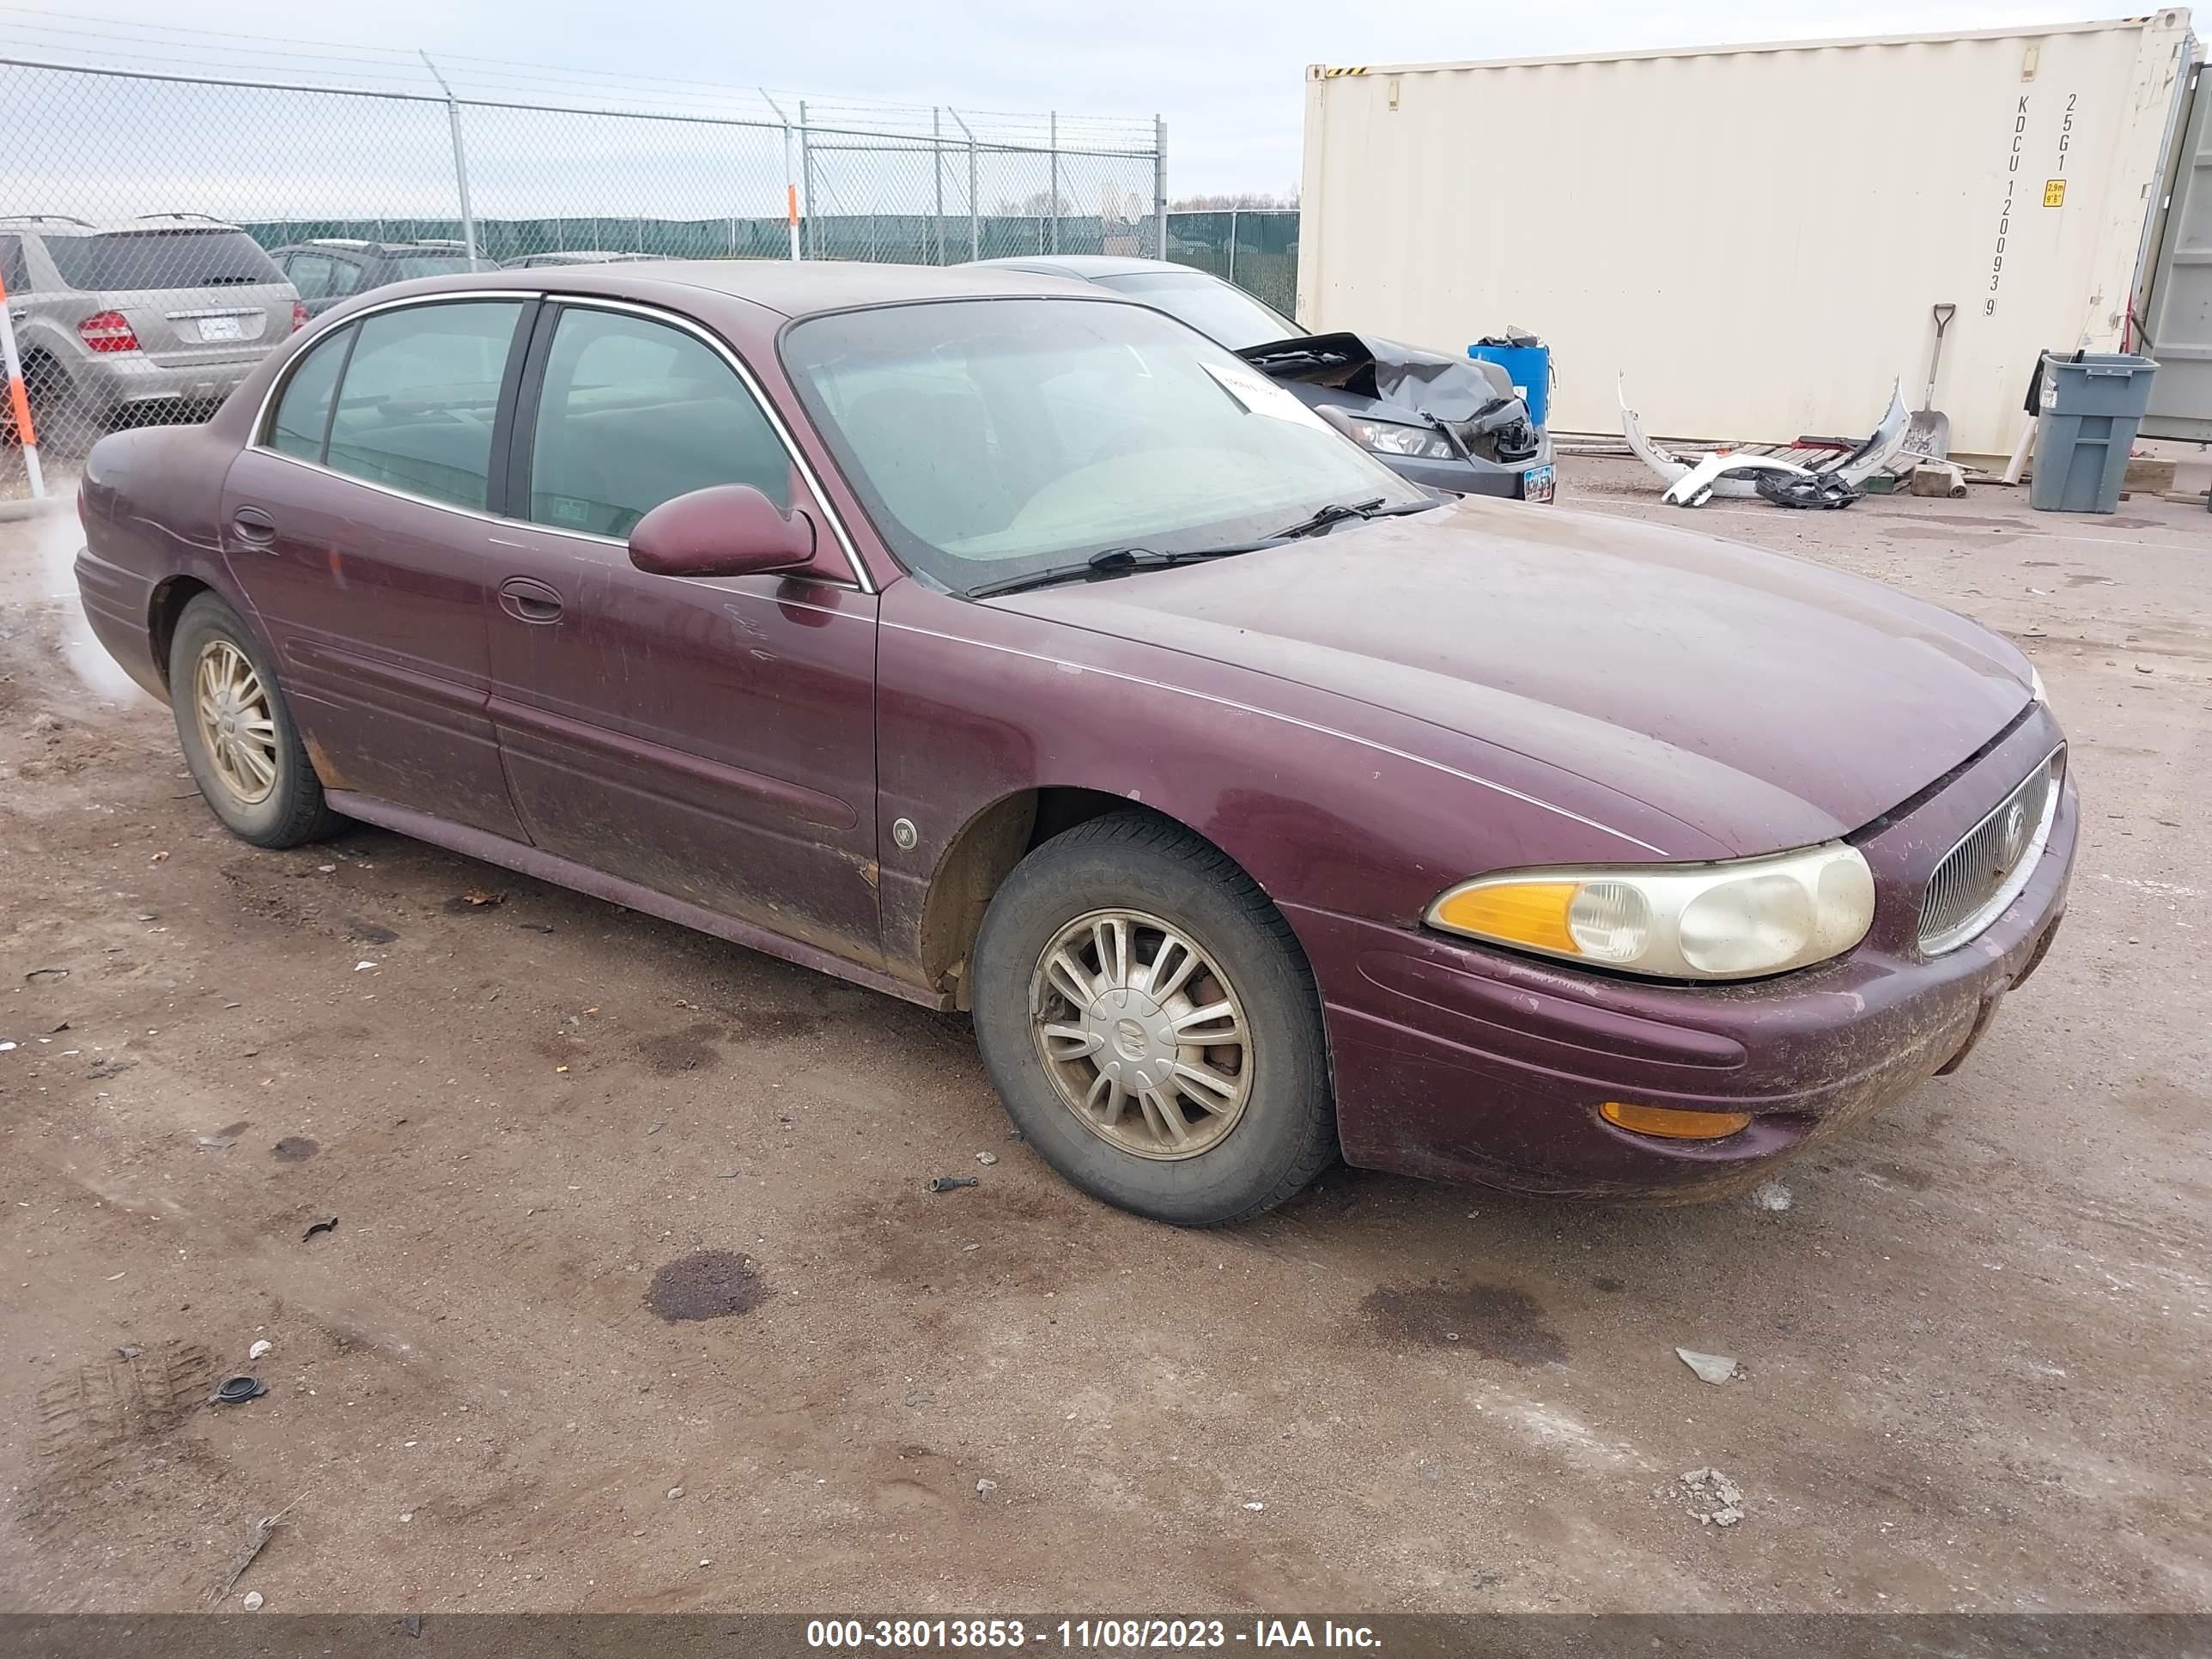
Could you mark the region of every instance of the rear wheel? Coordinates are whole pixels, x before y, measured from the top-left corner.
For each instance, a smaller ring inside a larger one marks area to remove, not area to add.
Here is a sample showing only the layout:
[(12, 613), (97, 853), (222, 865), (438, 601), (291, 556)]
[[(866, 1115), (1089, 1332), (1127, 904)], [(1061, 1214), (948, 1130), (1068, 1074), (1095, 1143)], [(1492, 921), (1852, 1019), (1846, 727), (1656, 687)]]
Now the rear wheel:
[(986, 1066), (1016, 1125), (1060, 1174), (1089, 1194), (1141, 1214), (1184, 1225), (1219, 1225), (1263, 1212), (1299, 1190), (1334, 1158), (1336, 1145), (1318, 998), (1302, 955), (1280, 915), (1232, 860), (1183, 830), (1147, 813), (1123, 812), (1085, 823), (1034, 850), (1006, 880), (988, 911), (975, 953), (974, 1019)]
[(235, 611), (210, 592), (192, 599), (180, 615), (170, 647), (169, 684), (173, 709), (185, 758), (202, 795), (224, 825), (247, 842), (270, 848), (289, 847), (329, 835), (338, 824), (301, 744), (265, 651)]
[(40, 352), (27, 355), (22, 362), (23, 379), (37, 441), (42, 447), (56, 451), (81, 442), (88, 435), (89, 418), (67, 372), (54, 360)]

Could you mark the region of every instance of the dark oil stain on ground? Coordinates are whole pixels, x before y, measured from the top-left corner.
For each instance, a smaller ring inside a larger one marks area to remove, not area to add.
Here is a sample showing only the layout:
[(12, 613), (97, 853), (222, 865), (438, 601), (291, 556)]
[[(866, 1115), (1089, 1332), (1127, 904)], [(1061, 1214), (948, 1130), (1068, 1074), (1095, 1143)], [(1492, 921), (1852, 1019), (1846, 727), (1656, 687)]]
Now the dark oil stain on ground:
[(1624, 1281), (1613, 1276), (1601, 1275), (1593, 1278), (1590, 1282), (1592, 1288), (1601, 1292), (1611, 1294), (1622, 1292), (1626, 1287)]
[(1568, 1353), (1564, 1340), (1544, 1323), (1542, 1307), (1527, 1293), (1504, 1287), (1480, 1285), (1462, 1286), (1436, 1282), (1408, 1288), (1379, 1287), (1364, 1298), (1362, 1308), (1373, 1327), (1387, 1340), (1400, 1345), (1468, 1349), (1483, 1357), (1523, 1367), (1565, 1360)]
[(399, 936), (396, 931), (382, 925), (359, 920), (351, 920), (349, 924), (349, 934), (351, 939), (362, 943), (375, 945), (389, 944), (397, 940)]
[(647, 1309), (670, 1322), (708, 1320), (744, 1315), (762, 1304), (769, 1296), (768, 1288), (747, 1257), (728, 1250), (702, 1250), (668, 1262), (655, 1273), (644, 1299)]
[(301, 1161), (313, 1157), (319, 1150), (319, 1144), (313, 1139), (304, 1137), (287, 1136), (276, 1141), (272, 1149), (275, 1157), (283, 1161)]
[(719, 1057), (710, 1042), (724, 1034), (720, 1026), (702, 1021), (681, 1030), (641, 1040), (635, 1045), (635, 1053), (650, 1072), (661, 1076), (673, 1076), (713, 1066)]

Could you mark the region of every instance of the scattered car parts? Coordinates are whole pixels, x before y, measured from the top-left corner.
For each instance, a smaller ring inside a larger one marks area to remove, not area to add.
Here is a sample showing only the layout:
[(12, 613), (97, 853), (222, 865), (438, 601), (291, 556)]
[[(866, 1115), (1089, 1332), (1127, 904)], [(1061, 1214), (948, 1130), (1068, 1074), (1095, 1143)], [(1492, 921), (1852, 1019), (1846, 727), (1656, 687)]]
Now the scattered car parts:
[(1825, 445), (1805, 444), (1718, 450), (1687, 460), (1645, 437), (1637, 414), (1626, 400), (1624, 379), (1617, 384), (1624, 436), (1632, 452), (1663, 482), (1663, 499), (1677, 506), (1701, 507), (1716, 495), (1740, 499), (1760, 495), (1760, 476), (1807, 478), (1833, 476), (1855, 492), (1863, 492), (1866, 479), (1886, 469), (1901, 452), (1910, 417), (1895, 383), (1888, 409), (1869, 436), (1840, 460), (1810, 467), (1793, 456), (1821, 456), (1830, 453)]

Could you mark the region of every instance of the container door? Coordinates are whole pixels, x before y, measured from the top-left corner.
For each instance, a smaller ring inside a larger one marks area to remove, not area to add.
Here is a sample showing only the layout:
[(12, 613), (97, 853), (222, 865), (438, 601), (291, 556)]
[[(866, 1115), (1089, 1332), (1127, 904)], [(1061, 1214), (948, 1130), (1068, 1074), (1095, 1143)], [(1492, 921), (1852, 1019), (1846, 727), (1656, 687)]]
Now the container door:
[(2212, 102), (2200, 64), (2191, 107), (2185, 116), (2185, 137), (2175, 164), (2162, 236), (2142, 316), (2142, 351), (2160, 363), (2139, 434), (2147, 437), (2212, 441)]

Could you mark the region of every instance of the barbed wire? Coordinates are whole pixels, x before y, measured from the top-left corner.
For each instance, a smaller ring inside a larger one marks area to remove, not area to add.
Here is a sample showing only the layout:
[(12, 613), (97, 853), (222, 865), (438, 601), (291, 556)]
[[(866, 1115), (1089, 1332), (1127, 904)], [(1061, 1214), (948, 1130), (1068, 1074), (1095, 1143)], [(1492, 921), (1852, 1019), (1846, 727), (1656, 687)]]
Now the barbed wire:
[[(824, 100), (784, 88), (738, 86), (702, 79), (611, 72), (462, 53), (439, 52), (435, 63), (456, 96), (467, 100), (650, 114), (688, 114), (781, 126), (797, 120), (803, 104), (809, 125), (853, 131), (964, 143), (1133, 154), (1148, 151), (1156, 142), (1157, 118), (1031, 112), (836, 97)], [(417, 52), (293, 36), (254, 36), (179, 25), (143, 23), (82, 12), (58, 14), (0, 3), (0, 57), (35, 67), (96, 69), (265, 86), (443, 99), (445, 94)]]

